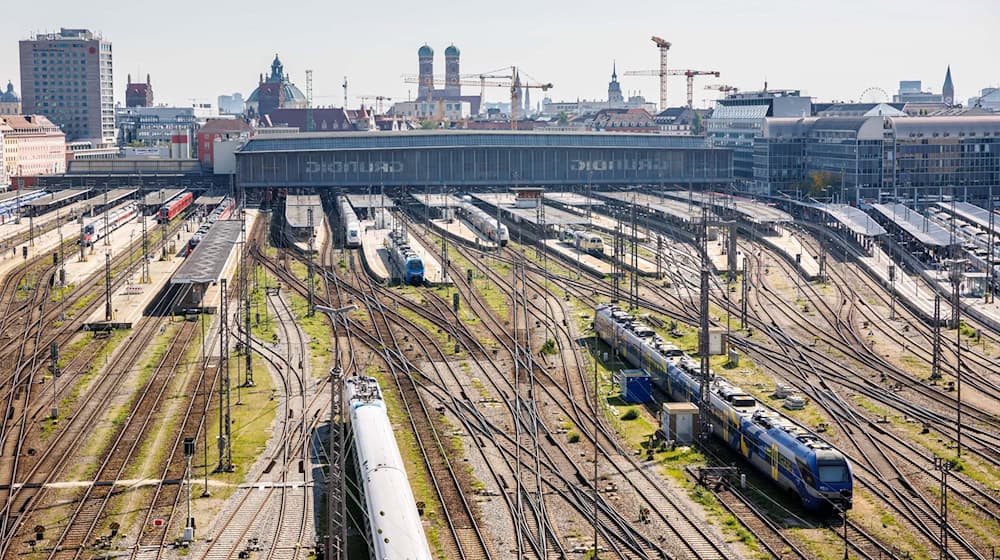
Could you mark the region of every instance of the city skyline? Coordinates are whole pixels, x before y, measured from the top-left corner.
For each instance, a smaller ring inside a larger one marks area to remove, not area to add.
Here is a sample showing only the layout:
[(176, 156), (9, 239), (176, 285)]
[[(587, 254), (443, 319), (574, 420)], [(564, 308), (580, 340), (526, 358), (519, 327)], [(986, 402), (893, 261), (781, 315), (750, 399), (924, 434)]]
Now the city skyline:
[[(416, 97), (416, 84), (404, 84), (401, 75), (417, 73), (417, 49), (426, 42), (435, 50), (435, 74), (444, 74), (444, 48), (453, 43), (462, 49), (462, 73), (486, 72), (516, 63), (529, 77), (556, 85), (547, 95), (554, 100), (603, 99), (614, 60), (626, 95), (639, 92), (649, 100), (657, 100), (657, 78), (621, 76), (625, 70), (655, 69), (658, 59), (649, 35), (659, 35), (672, 42), (669, 67), (720, 71), (721, 77), (696, 80), (694, 99), (699, 107), (720, 96), (703, 88), (708, 84), (729, 84), (745, 91), (763, 88), (799, 89), (821, 101), (858, 100), (865, 89), (878, 86), (891, 97), (901, 80), (921, 80), (925, 90), (940, 92), (947, 66), (951, 66), (958, 102), (963, 104), (983, 87), (1000, 85), (1000, 75), (989, 61), (991, 30), (1000, 27), (1000, 7), (988, 1), (966, 0), (942, 6), (928, 2), (842, 2), (826, 9), (785, 0), (773, 2), (740, 2), (741, 10), (726, 10), (737, 5), (677, 6), (641, 1), (628, 10), (605, 10), (603, 5), (587, 2), (538, 5), (518, 0), (504, 4), (501, 10), (458, 13), (440, 1), (423, 4), (418, 18), (393, 17), (412, 5), (392, 2), (380, 5), (380, 14), (371, 14), (362, 7), (304, 3), (282, 19), (269, 14), (273, 7), (257, 0), (241, 3), (239, 11), (182, 0), (155, 17), (155, 25), (136, 26), (128, 20), (135, 15), (125, 2), (107, 2), (99, 9), (57, 0), (43, 16), (4, 18), (0, 30), (8, 39), (0, 57), (0, 81), (12, 80), (21, 94), (16, 41), (64, 27), (93, 29), (114, 45), (114, 100), (124, 105), (125, 75), (152, 76), (158, 103), (188, 105), (193, 100), (215, 103), (217, 95), (238, 92), (247, 97), (277, 52), (293, 82), (305, 91), (305, 69), (313, 69), (316, 106), (342, 105), (344, 75), (349, 81), (349, 107), (358, 105), (360, 95), (385, 95), (397, 101)], [(670, 80), (670, 106), (684, 104), (684, 77)], [(504, 101), (505, 91), (487, 89), (487, 100)]]

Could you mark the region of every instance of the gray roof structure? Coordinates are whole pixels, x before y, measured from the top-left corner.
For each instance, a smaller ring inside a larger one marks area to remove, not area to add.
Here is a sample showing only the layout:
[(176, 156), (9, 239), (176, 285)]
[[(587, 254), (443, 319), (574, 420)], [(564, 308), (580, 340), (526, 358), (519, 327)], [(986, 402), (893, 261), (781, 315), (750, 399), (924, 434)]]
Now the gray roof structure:
[(464, 202), (457, 197), (451, 194), (429, 193), (431, 194), (412, 194), (413, 198), (423, 205), (432, 208), (456, 207)]
[(194, 204), (201, 206), (218, 206), (224, 200), (225, 196), (223, 195), (214, 196), (210, 195), (203, 195), (194, 200)]
[(873, 208), (885, 217), (893, 222), (922, 244), (932, 247), (947, 247), (952, 245), (950, 233), (946, 230), (918, 212), (902, 204), (895, 203), (887, 204), (874, 204)]
[(38, 207), (45, 207), (54, 204), (76, 199), (93, 190), (86, 187), (86, 189), (70, 189), (54, 192), (50, 194), (24, 203), (25, 206)]
[(24, 197), (39, 191), (38, 189), (34, 189), (30, 190), (16, 190), (4, 193), (0, 193), (0, 203), (14, 200), (19, 197)]
[(159, 190), (151, 192), (145, 195), (143, 199), (143, 205), (147, 207), (152, 206), (159, 206), (169, 201), (181, 193), (184, 189), (159, 189)]
[(793, 218), (790, 214), (766, 204), (742, 197), (735, 197), (718, 193), (710, 193), (687, 191), (666, 191), (664, 196), (682, 200), (690, 200), (700, 204), (711, 204), (717, 207), (730, 208), (742, 215), (750, 221), (758, 223), (779, 223), (792, 222)]
[(583, 194), (571, 192), (546, 192), (542, 194), (544, 198), (569, 206), (585, 207), (589, 205), (594, 206), (598, 206), (605, 205), (603, 201), (592, 197), (588, 197)]
[(113, 205), (120, 200), (128, 197), (136, 193), (138, 189), (132, 188), (120, 188), (107, 191), (106, 193), (107, 197), (105, 199), (105, 191), (84, 201), (84, 205), (93, 207), (106, 204), (110, 206)]
[[(472, 197), (494, 207), (499, 207), (502, 212), (506, 213), (513, 219), (518, 222), (522, 221), (533, 224), (538, 224), (538, 208), (518, 208), (514, 206), (515, 196), (510, 193), (469, 193)], [(584, 215), (573, 214), (549, 205), (544, 205), (544, 220), (546, 225), (588, 224), (588, 218)]]
[(181, 265), (170, 280), (171, 284), (208, 284), (218, 281), (234, 247), (239, 241), (242, 225), (241, 220), (219, 220), (213, 225), (205, 236)]
[[(702, 207), (696, 204), (692, 205), (686, 201), (667, 199), (659, 196), (635, 192), (633, 200), (633, 193), (623, 192), (601, 192), (596, 195), (628, 203), (635, 202), (638, 206), (646, 207), (672, 217), (689, 222), (701, 221), (702, 215)], [(707, 215), (709, 220), (717, 220), (715, 212), (709, 211)]]
[(875, 237), (886, 235), (886, 230), (868, 214), (858, 208), (849, 205), (841, 204), (815, 204), (811, 206), (819, 209), (833, 218), (851, 230), (855, 234), (868, 237)]
[(314, 227), (320, 224), (323, 217), (323, 209), (319, 195), (288, 195), (285, 205), (285, 216), (286, 222), (290, 227), (297, 228), (305, 228), (310, 227), (309, 222), (309, 210), (312, 209), (313, 221)]
[[(990, 229), (990, 214), (988, 210), (967, 202), (937, 202), (936, 206), (941, 208), (965, 221), (982, 228), (988, 232)], [(994, 233), (1000, 234), (1000, 216), (995, 216), (993, 222), (993, 229)]]
[(347, 199), (355, 210), (373, 208), (395, 208), (395, 202), (390, 197), (379, 194), (347, 194)]

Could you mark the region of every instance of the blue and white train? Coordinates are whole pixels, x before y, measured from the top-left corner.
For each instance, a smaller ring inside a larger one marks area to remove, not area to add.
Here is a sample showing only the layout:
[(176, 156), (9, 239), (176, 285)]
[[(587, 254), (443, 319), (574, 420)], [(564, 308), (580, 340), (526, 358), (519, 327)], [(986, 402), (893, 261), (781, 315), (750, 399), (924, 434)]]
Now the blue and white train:
[(39, 190), (27, 191), (12, 198), (0, 204), (0, 217), (13, 216), (17, 213), (18, 209), (23, 206), (28, 202), (48, 195), (49, 193)]
[(424, 282), (424, 266), (421, 258), (410, 246), (408, 242), (408, 236), (405, 232), (394, 230), (387, 235), (384, 243), (388, 253), (390, 264), (404, 283), (418, 286)]
[(340, 195), (337, 199), (344, 231), (345, 246), (348, 248), (355, 248), (361, 246), (360, 231), (360, 223), (354, 210), (347, 198)]
[[(843, 455), (827, 443), (780, 414), (757, 403), (756, 398), (723, 379), (715, 377), (710, 387), (710, 409), (707, 413), (714, 434), (737, 452), (755, 468), (780, 486), (796, 493), (805, 507), (812, 510), (829, 510), (832, 506), (849, 509), (852, 503), (853, 477), (851, 466)], [(661, 389), (677, 401), (699, 402), (700, 389), (700, 364), (633, 316), (613, 305), (602, 305), (596, 309), (595, 328), (600, 338), (613, 347), (632, 364), (647, 371)]]
[(490, 215), (483, 210), (469, 202), (463, 202), (459, 207), (459, 211), (474, 228), (487, 237), (492, 242), (497, 243), (501, 246), (505, 246), (509, 241), (509, 232), (507, 226), (499, 222), (496, 217)]
[(234, 200), (227, 196), (220, 203), (206, 218), (189, 240), (186, 248), (185, 255), (190, 255), (208, 232), (216, 221), (226, 219), (231, 213), (234, 208)]
[(344, 382), (345, 401), (349, 409), (348, 419), (354, 438), (358, 471), (364, 494), (367, 526), (371, 544), (370, 556), (377, 560), (431, 560), (432, 558), (403, 462), (401, 458), (377, 380), (371, 377), (356, 376), (346, 378)]

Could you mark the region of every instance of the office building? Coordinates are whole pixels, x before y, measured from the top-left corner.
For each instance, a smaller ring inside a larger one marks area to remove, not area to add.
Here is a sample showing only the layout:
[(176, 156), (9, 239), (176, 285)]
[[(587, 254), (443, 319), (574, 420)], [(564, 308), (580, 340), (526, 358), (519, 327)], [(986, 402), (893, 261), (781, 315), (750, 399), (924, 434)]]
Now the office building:
[[(765, 119), (761, 136), (754, 141), (754, 184), (751, 190), (774, 195), (783, 193), (798, 197), (811, 196), (855, 204), (863, 200), (876, 201), (891, 197), (910, 200), (928, 196), (949, 195), (986, 199), (990, 188), (1000, 185), (1000, 116), (963, 116), (830, 118), (818, 117)], [(818, 179), (827, 184), (816, 185)]]
[(182, 135), (192, 140), (195, 131), (212, 115), (203, 108), (191, 107), (169, 107), (165, 106), (151, 107), (138, 106), (140, 107), (118, 107), (116, 111), (116, 123), (118, 130), (119, 145), (131, 145), (152, 146), (170, 144), (174, 136)]
[(240, 115), (245, 111), (244, 99), (241, 93), (235, 92), (230, 95), (222, 95), (218, 96), (217, 103), (220, 114)]
[(799, 90), (768, 90), (736, 93), (719, 100), (710, 118), (706, 120), (706, 140), (709, 145), (716, 148), (727, 148), (733, 150), (733, 160), (734, 174), (737, 184), (743, 188), (751, 188), (756, 184), (753, 179), (754, 140), (761, 136), (767, 118), (780, 117), (802, 118), (811, 116), (812, 106), (811, 97), (801, 96)]
[(62, 29), (57, 33), (38, 34), (31, 39), (20, 41), (20, 70), (22, 94), (22, 112), (43, 115), (63, 130), (69, 140), (87, 139), (104, 144), (114, 144), (115, 132), (112, 44), (87, 29)]
[(21, 100), (14, 90), (13, 85), (9, 80), (5, 91), (0, 91), (0, 115), (17, 115), (21, 114)]
[(65, 134), (46, 117), (39, 115), (9, 115), (0, 117), (0, 135), (3, 154), (3, 168), (0, 174), (0, 185), (9, 185), (11, 176), (29, 176), (62, 173), (66, 170), (66, 145)]
[(976, 107), (993, 112), (1000, 112), (1000, 88), (994, 87), (988, 87), (981, 90), (979, 96), (968, 99), (968, 107)]
[(242, 119), (232, 119), (218, 118), (209, 120), (199, 128), (196, 134), (197, 141), (196, 146), (198, 158), (204, 168), (209, 169), (213, 168), (215, 159), (214, 152), (214, 142), (223, 142), (233, 140), (247, 140), (253, 132), (253, 127)]
[(131, 79), (131, 74), (128, 74), (127, 78), (126, 95), (126, 107), (151, 107), (154, 103), (154, 97), (149, 73), (147, 75), (145, 83), (133, 83)]

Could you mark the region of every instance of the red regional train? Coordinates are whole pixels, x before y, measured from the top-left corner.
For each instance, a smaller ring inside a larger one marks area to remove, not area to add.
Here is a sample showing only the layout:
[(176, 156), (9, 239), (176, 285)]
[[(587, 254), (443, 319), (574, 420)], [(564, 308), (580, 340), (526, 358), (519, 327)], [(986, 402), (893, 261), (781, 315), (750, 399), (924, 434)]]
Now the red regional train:
[(167, 223), (190, 206), (194, 199), (193, 194), (189, 192), (182, 194), (178, 199), (163, 205), (157, 212), (158, 223)]

